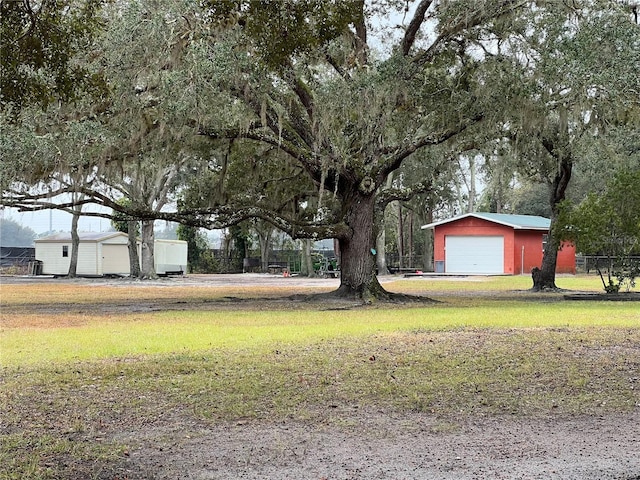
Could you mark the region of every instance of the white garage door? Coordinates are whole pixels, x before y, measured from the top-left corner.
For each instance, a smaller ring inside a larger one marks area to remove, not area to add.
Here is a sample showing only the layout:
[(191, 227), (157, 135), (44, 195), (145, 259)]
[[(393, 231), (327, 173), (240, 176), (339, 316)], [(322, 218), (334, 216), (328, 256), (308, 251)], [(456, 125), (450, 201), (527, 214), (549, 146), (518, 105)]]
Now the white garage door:
[(504, 240), (502, 236), (446, 236), (445, 241), (445, 272), (450, 273), (504, 274)]

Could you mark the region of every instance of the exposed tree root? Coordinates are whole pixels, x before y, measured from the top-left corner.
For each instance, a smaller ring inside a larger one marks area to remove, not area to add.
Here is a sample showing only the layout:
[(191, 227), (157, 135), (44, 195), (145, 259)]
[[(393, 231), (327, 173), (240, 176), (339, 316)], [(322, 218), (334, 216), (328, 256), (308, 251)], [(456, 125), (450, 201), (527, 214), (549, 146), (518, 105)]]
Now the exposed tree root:
[(556, 286), (551, 287), (547, 286), (540, 287), (536, 286), (533, 286), (532, 288), (528, 290), (529, 292), (540, 293), (561, 293), (567, 291), (566, 289), (563, 289)]
[(326, 303), (335, 304), (348, 302), (354, 306), (381, 304), (405, 304), (409, 303), (416, 304), (428, 304), (439, 303), (439, 301), (426, 297), (389, 292), (381, 288), (376, 290), (375, 295), (370, 290), (358, 291), (343, 285), (335, 291), (300, 296), (296, 296), (298, 300), (307, 301), (310, 303)]

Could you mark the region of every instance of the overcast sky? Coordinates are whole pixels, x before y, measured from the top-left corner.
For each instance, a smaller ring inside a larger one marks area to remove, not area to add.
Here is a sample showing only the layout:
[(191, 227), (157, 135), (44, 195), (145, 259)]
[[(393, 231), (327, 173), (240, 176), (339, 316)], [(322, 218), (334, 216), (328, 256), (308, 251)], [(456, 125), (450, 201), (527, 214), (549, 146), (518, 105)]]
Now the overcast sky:
[[(4, 218), (14, 220), (22, 225), (30, 228), (38, 234), (41, 234), (50, 231), (62, 231), (67, 232), (71, 230), (72, 215), (68, 213), (58, 210), (21, 213), (12, 208), (5, 208), (3, 214)], [(88, 231), (101, 232), (110, 230), (111, 226), (109, 219), (94, 217), (81, 217), (79, 221), (79, 231), (88, 232)]]

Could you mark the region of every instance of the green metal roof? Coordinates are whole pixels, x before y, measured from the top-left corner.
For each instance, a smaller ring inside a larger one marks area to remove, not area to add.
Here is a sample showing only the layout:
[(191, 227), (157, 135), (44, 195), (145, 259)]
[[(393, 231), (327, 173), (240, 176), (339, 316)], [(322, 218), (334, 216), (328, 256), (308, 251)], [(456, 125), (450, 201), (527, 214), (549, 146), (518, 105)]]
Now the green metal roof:
[(544, 217), (528, 215), (505, 214), (477, 212), (462, 215), (448, 219), (422, 226), (421, 229), (428, 229), (465, 218), (472, 217), (478, 218), (510, 227), (515, 229), (534, 230), (548, 230), (550, 225), (550, 220)]

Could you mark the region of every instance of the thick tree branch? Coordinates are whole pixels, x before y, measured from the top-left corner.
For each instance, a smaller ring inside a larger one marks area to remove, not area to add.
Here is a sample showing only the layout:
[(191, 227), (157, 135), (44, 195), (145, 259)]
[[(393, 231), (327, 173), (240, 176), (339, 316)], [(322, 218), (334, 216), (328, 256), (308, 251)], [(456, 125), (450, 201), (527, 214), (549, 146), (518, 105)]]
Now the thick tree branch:
[(224, 205), (207, 209), (188, 209), (177, 212), (157, 212), (155, 218), (162, 220), (177, 221), (186, 225), (215, 229), (228, 227), (249, 219), (256, 218), (264, 220), (279, 229), (287, 233), (294, 239), (303, 238), (335, 238), (351, 234), (350, 229), (345, 223), (326, 223), (301, 221), (278, 212), (274, 212), (272, 209), (257, 205), (247, 206), (237, 206)]
[(364, 0), (360, 0), (359, 3), (358, 15), (354, 21), (355, 33), (355, 43), (356, 57), (360, 65), (367, 65), (368, 61), (367, 29), (366, 24), (364, 11), (365, 9), (365, 4)]
[[(376, 208), (383, 209), (390, 203), (394, 201), (407, 201), (412, 199), (416, 195), (422, 193), (427, 193), (433, 190), (433, 179), (415, 183), (410, 186), (402, 188), (391, 188), (382, 190), (378, 195), (376, 199)], [(437, 173), (434, 177), (437, 177)]]
[[(13, 191), (4, 191), (2, 194), (2, 205), (15, 208), (21, 212), (30, 212), (55, 209), (73, 213), (73, 208), (80, 205), (86, 205), (91, 204), (109, 207), (118, 211), (124, 211), (123, 206), (118, 204), (105, 195), (93, 190), (87, 186), (72, 185), (61, 187), (44, 192), (36, 193)], [(58, 197), (76, 193), (81, 193), (86, 197), (81, 200), (61, 201), (54, 200)], [(111, 218), (111, 214), (94, 212), (91, 216), (100, 216), (106, 218)], [(83, 215), (88, 214), (83, 212)]]
[(254, 124), (254, 127), (251, 127), (247, 130), (233, 128), (222, 130), (209, 129), (203, 126), (200, 127), (198, 134), (209, 138), (213, 140), (227, 140), (248, 139), (253, 140), (278, 148), (297, 160), (305, 159), (306, 152), (282, 138), (276, 138), (266, 133)]
[(339, 76), (345, 80), (351, 80), (350, 74), (341, 66), (338, 63), (329, 53), (325, 53), (325, 59), (330, 66), (337, 72)]
[(309, 118), (309, 122), (312, 123), (314, 116), (314, 101), (311, 93), (307, 85), (303, 82), (301, 78), (295, 74), (293, 66), (289, 64), (284, 75), (290, 87), (296, 95), (304, 107)]
[(422, 0), (418, 6), (401, 42), (401, 51), (403, 56), (407, 56), (416, 40), (417, 34), (424, 21), (427, 12), (433, 2), (432, 0)]
[(432, 61), (440, 46), (465, 30), (478, 26), (492, 19), (498, 19), (504, 15), (508, 14), (525, 5), (528, 0), (505, 0), (493, 9), (484, 9), (478, 10), (469, 14), (463, 14), (449, 24), (439, 28), (439, 34), (431, 45), (425, 50), (416, 55), (413, 60), (416, 65), (423, 65)]
[[(313, 137), (308, 122), (304, 125), (300, 123), (296, 124), (291, 123), (290, 119), (284, 118), (280, 118), (272, 105), (263, 103), (263, 98), (253, 94), (251, 87), (247, 84), (229, 88), (232, 95), (245, 104), (259, 120), (265, 117), (266, 125), (261, 125), (272, 131), (274, 135), (280, 138), (284, 138), (293, 143), (298, 143), (305, 146), (310, 149), (313, 142)], [(313, 100), (311, 94), (303, 83), (298, 83), (293, 73), (287, 73), (282, 75), (284, 80), (299, 98), (301, 97), (300, 102), (307, 112), (308, 117), (310, 110), (313, 114)], [(290, 113), (291, 105), (287, 108), (287, 101), (279, 104)], [(303, 116), (299, 114), (290, 114), (289, 117), (300, 120)], [(260, 128), (256, 120), (250, 125), (254, 128)], [(233, 138), (241, 138), (241, 136), (237, 136)], [(267, 111), (262, 111), (264, 107)], [(276, 100), (269, 99), (271, 102)]]
[(541, 143), (545, 149), (557, 162), (557, 167), (552, 178), (548, 179), (550, 186), (550, 204), (552, 209), (555, 213), (559, 203), (565, 199), (565, 194), (572, 175), (573, 160), (571, 156), (571, 147), (567, 145), (563, 146), (558, 145), (559, 141), (556, 139), (554, 140), (548, 137), (544, 137), (540, 139)]
[(282, 138), (277, 138), (267, 134), (262, 129), (250, 129), (247, 131), (242, 131), (238, 129), (228, 129), (223, 131), (209, 130), (205, 128), (201, 128), (198, 134), (206, 136), (212, 139), (234, 139), (243, 138), (260, 142), (275, 147), (284, 152), (297, 161), (305, 170), (316, 184), (320, 184), (323, 174), (322, 167), (319, 161), (308, 150), (301, 148)]
[(476, 124), (483, 119), (483, 114), (477, 114), (454, 128), (435, 134), (424, 135), (418, 138), (409, 144), (384, 148), (379, 151), (380, 156), (387, 156), (387, 158), (379, 168), (377, 173), (377, 177), (380, 183), (389, 173), (398, 169), (406, 158), (420, 149), (429, 146), (438, 145), (443, 143), (464, 131), (472, 125)]
[[(295, 238), (336, 238), (350, 235), (350, 228), (344, 223), (308, 221), (302, 221), (260, 205), (243, 206), (233, 205), (219, 205), (214, 207), (189, 209), (171, 212), (155, 210), (145, 206), (122, 205), (103, 194), (85, 187), (64, 187), (46, 193), (14, 195), (10, 197), (5, 193), (2, 200), (3, 205), (13, 207), (23, 212), (55, 209), (72, 213), (74, 207), (91, 204), (109, 208), (135, 220), (160, 220), (171, 221), (193, 226), (212, 229), (229, 227), (251, 218), (258, 218), (266, 221)], [(77, 201), (54, 202), (53, 198), (72, 192), (82, 193), (87, 197)], [(113, 218), (112, 213), (94, 212), (83, 212), (82, 216)]]

